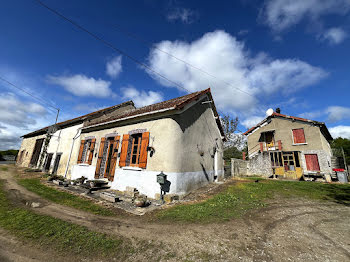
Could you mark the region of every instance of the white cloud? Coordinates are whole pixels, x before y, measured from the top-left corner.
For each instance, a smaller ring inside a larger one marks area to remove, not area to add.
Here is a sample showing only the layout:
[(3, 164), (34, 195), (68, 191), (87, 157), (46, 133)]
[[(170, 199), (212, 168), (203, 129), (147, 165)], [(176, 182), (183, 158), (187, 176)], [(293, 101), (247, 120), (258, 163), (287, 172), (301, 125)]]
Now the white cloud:
[(243, 122), (242, 120), (242, 125), (246, 127), (248, 129), (256, 125), (264, 119), (264, 117), (262, 116), (249, 116), (251, 117), (247, 117)]
[(96, 79), (92, 77), (88, 77), (84, 75), (80, 74), (69, 76), (48, 76), (48, 80), (50, 83), (58, 85), (63, 87), (69, 92), (77, 96), (90, 96), (103, 97), (107, 97), (112, 95), (112, 91), (110, 88), (111, 82), (100, 79)]
[(343, 29), (339, 28), (330, 28), (323, 34), (322, 39), (326, 40), (331, 44), (336, 45), (334, 44), (339, 44), (344, 41), (347, 36), (347, 34)]
[[(280, 59), (274, 60), (270, 58), (265, 54), (261, 54), (254, 56), (245, 48), (243, 43), (236, 40), (236, 38), (221, 30), (218, 30), (213, 32), (207, 33), (197, 40), (191, 43), (179, 41), (163, 41), (159, 43), (150, 51), (149, 58), (149, 65), (153, 70), (158, 72), (192, 92), (204, 89), (210, 86), (212, 90), (217, 107), (227, 111), (240, 111), (246, 114), (254, 112), (258, 103), (257, 98), (267, 94), (281, 94), (289, 93), (316, 83), (328, 75), (326, 72), (320, 68), (312, 66), (305, 62), (297, 59)], [(158, 50), (167, 52), (179, 58), (183, 59), (189, 63), (206, 71), (215, 76), (218, 80), (212, 78), (196, 69), (185, 64)], [(147, 72), (160, 83), (165, 86), (173, 87), (175, 86), (149, 71)], [(239, 91), (232, 87), (236, 87), (244, 92)]]
[(117, 78), (122, 71), (122, 56), (120, 55), (121, 56), (117, 56), (107, 62), (106, 67), (106, 74), (110, 76), (110, 77), (114, 79)]
[(329, 129), (329, 130), (333, 138), (337, 138), (339, 137), (346, 138), (350, 139), (350, 126), (346, 126), (341, 125), (337, 126), (334, 127), (330, 128)]
[(315, 120), (323, 115), (324, 115), (325, 112), (321, 110), (316, 110), (318, 111), (306, 112), (305, 112), (301, 114), (299, 114), (299, 118), (300, 117), (308, 119)]
[(13, 149), (18, 149), (21, 141), (20, 136), (26, 133), (28, 133), (42, 127), (46, 126), (54, 121), (54, 117), (48, 113), (48, 111), (42, 106), (38, 104), (19, 99), (19, 98), (12, 93), (4, 93), (0, 95), (0, 150)]
[(47, 111), (44, 107), (38, 104), (34, 103), (30, 103), (18, 100), (16, 96), (10, 93), (5, 94), (0, 94), (0, 123), (14, 126), (27, 129), (28, 125), (35, 124), (36, 120), (29, 116), (35, 114), (33, 115), (40, 116), (45, 115)]
[(350, 108), (346, 107), (338, 106), (331, 106), (326, 109), (326, 113), (328, 114), (328, 120), (331, 122), (336, 122), (345, 119), (350, 119)]
[(129, 86), (127, 87), (121, 88), (123, 99), (129, 99), (133, 100), (133, 101), (137, 107), (140, 107), (152, 104), (163, 101), (164, 100), (162, 94), (158, 92), (151, 91), (145, 92), (147, 91), (140, 91), (134, 87), (133, 86)]
[(168, 13), (167, 18), (168, 21), (174, 21), (178, 20), (182, 22), (182, 23), (189, 24), (193, 22), (195, 18), (196, 14), (195, 12), (187, 8), (175, 8), (170, 12)]
[(275, 31), (279, 32), (284, 30), (292, 26), (297, 24), (306, 18), (312, 21), (318, 21), (321, 17), (325, 15), (334, 14), (345, 15), (350, 9), (350, 0), (267, 0), (261, 12), (261, 19)]

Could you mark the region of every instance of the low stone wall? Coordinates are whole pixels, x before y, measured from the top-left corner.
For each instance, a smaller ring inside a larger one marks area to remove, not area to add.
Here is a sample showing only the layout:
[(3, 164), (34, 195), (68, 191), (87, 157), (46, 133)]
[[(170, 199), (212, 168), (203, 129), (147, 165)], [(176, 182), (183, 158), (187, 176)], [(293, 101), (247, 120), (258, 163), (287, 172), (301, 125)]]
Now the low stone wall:
[(268, 153), (260, 153), (256, 155), (253, 158), (246, 161), (239, 159), (231, 159), (231, 172), (232, 176), (237, 176), (235, 177), (244, 176), (258, 176), (269, 177), (273, 175), (273, 173)]
[(249, 159), (248, 168), (248, 175), (251, 176), (258, 176), (269, 177), (273, 175), (273, 171), (272, 171), (269, 153), (265, 152), (256, 155), (251, 159)]
[(231, 174), (233, 177), (246, 176), (247, 176), (248, 165), (248, 161), (247, 161), (240, 159), (236, 159), (232, 158), (231, 161)]

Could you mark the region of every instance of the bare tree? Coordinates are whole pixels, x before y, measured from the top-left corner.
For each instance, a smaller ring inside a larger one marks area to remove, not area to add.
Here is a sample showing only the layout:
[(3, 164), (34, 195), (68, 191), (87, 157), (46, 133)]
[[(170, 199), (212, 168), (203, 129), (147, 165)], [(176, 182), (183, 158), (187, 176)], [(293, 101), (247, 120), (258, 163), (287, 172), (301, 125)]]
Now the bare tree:
[(242, 150), (245, 146), (245, 142), (246, 140), (245, 138), (240, 130), (238, 130), (239, 119), (238, 117), (232, 118), (231, 116), (227, 115), (223, 115), (221, 118), (221, 122), (224, 130), (225, 138), (226, 136), (226, 141), (224, 144), (224, 148), (236, 147), (238, 150)]

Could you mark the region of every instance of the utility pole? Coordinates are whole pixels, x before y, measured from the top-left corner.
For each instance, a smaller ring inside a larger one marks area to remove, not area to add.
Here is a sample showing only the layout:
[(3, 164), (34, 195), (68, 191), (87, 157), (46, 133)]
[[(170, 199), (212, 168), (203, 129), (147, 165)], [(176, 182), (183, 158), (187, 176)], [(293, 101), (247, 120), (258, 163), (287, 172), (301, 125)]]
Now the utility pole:
[(343, 159), (346, 172), (347, 172), (347, 175), (349, 175), (349, 172), (348, 167), (346, 161), (345, 155), (343, 147), (341, 147)]

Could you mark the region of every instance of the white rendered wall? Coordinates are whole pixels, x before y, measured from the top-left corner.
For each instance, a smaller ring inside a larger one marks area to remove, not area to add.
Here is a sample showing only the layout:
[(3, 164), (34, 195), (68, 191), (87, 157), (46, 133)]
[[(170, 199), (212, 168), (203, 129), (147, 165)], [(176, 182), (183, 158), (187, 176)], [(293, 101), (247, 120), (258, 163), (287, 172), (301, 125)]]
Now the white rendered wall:
[[(111, 189), (122, 191), (126, 191), (126, 187), (134, 187), (142, 194), (146, 195), (151, 198), (155, 198), (155, 194), (160, 194), (160, 186), (156, 180), (156, 176), (162, 171), (150, 171), (125, 168), (126, 169), (117, 169), (115, 173), (114, 181), (110, 182)], [(199, 171), (197, 172), (186, 172), (180, 173), (168, 172), (164, 172), (167, 176), (167, 180), (170, 181), (170, 191), (166, 194), (172, 194), (183, 195), (188, 193), (191, 191), (214, 181), (214, 171), (210, 171), (204, 175), (203, 171)], [(78, 164), (73, 166), (71, 179), (76, 179), (83, 176), (89, 179), (94, 179), (95, 170), (95, 166), (91, 166), (86, 164)], [(218, 175), (223, 176), (224, 172), (223, 170), (218, 170)]]

